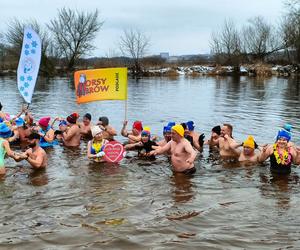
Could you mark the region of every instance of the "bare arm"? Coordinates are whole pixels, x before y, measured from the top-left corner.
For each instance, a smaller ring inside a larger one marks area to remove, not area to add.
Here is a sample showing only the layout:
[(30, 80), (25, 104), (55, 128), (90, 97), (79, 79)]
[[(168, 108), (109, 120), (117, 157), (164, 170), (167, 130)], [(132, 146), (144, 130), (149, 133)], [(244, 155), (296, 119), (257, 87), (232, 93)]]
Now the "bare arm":
[(125, 137), (128, 137), (128, 132), (126, 127), (128, 122), (128, 121), (125, 120), (123, 123), (123, 126), (121, 130), (121, 135)]
[(190, 143), (185, 143), (185, 151), (190, 154), (190, 157), (185, 161), (191, 164), (193, 163), (197, 155), (197, 153), (193, 148)]
[(70, 128), (62, 134), (64, 142), (65, 141), (67, 141), (71, 140), (76, 133), (75, 127), (74, 126)]
[(107, 131), (106, 132), (112, 136), (116, 136), (117, 134), (117, 132), (113, 127), (109, 126), (103, 130)]
[(36, 158), (37, 159), (34, 159), (29, 156), (26, 160), (30, 163), (32, 167), (37, 168), (43, 167), (42, 166), (42, 165), (44, 157), (42, 153), (39, 153)]
[(136, 143), (126, 144), (124, 148), (127, 150), (135, 149), (135, 147), (144, 145), (141, 143), (143, 142), (138, 142)]
[(154, 155), (163, 154), (170, 151), (171, 149), (171, 145), (172, 141), (168, 142), (167, 144), (162, 147), (160, 147), (150, 152), (149, 151), (149, 155)]
[(91, 151), (91, 149), (92, 141), (90, 141), (88, 142), (87, 151), (87, 157), (90, 159), (97, 158), (96, 154), (92, 154)]
[(263, 147), (259, 156), (259, 162), (264, 162), (273, 152), (273, 146), (271, 145), (267, 145)]
[(11, 150), (10, 146), (8, 141), (3, 141), (3, 144), (2, 144), (5, 150), (7, 155), (12, 158), (16, 161), (19, 161), (23, 159), (25, 159), (20, 156), (20, 155)]

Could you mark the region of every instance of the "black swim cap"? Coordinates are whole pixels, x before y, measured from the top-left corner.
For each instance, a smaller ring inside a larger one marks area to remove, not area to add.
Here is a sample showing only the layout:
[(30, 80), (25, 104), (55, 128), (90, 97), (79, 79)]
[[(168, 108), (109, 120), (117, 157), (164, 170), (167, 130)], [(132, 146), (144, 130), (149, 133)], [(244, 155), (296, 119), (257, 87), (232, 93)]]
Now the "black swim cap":
[(104, 126), (107, 126), (109, 123), (109, 119), (107, 117), (103, 116), (104, 117), (100, 117), (99, 120), (100, 121), (101, 121)]
[(212, 128), (212, 130), (213, 132), (219, 135), (221, 134), (221, 128), (219, 125)]
[(0, 101), (0, 111), (1, 111), (3, 106), (2, 105)]
[(83, 116), (86, 118), (91, 121), (92, 117), (90, 113), (87, 113)]

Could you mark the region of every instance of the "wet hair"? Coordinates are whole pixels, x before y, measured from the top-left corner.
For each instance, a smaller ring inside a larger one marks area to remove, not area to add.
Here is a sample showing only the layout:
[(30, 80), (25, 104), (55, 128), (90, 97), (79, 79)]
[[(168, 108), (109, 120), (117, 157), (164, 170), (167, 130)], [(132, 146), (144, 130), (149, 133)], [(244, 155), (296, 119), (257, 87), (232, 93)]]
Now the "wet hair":
[(3, 106), (2, 105), (0, 101), (0, 111), (1, 111)]
[(213, 132), (219, 135), (221, 134), (221, 127), (218, 125), (212, 128), (212, 130)]
[(99, 121), (101, 121), (104, 126), (107, 126), (109, 123), (109, 119), (105, 116), (102, 117), (101, 118), (100, 116)]
[(184, 129), (185, 131), (187, 127), (186, 123), (181, 123), (181, 125)]
[(91, 121), (92, 117), (90, 113), (87, 113), (83, 116), (86, 118)]

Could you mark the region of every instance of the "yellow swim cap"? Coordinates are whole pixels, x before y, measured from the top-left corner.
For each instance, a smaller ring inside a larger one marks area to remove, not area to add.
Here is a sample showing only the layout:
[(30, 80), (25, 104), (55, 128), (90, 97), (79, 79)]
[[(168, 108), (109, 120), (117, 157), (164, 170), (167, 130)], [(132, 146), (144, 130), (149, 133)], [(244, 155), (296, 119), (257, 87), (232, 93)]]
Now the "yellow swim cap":
[(151, 131), (150, 127), (147, 126), (143, 128), (143, 130), (151, 132), (149, 131)]
[(248, 147), (254, 149), (255, 149), (255, 144), (253, 136), (249, 135), (251, 136), (247, 136), (249, 137), (244, 141), (243, 145), (244, 147)]
[(184, 136), (184, 129), (182, 125), (178, 124), (176, 124), (176, 125), (172, 127), (172, 131), (173, 130), (182, 137)]

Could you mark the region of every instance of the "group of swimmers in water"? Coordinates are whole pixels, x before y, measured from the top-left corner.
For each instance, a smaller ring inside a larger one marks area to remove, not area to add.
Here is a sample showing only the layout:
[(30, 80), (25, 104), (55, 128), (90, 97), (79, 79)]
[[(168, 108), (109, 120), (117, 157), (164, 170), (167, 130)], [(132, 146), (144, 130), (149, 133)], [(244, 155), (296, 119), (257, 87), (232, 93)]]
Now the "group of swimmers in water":
[[(278, 131), (274, 144), (258, 146), (251, 135), (242, 143), (236, 141), (233, 137), (232, 133), (233, 129), (232, 125), (228, 124), (219, 125), (212, 128), (209, 140), (204, 140), (204, 134), (197, 133), (193, 121), (177, 124), (170, 122), (163, 127), (163, 139), (159, 140), (157, 136), (152, 136), (149, 127), (143, 127), (142, 121), (134, 121), (131, 131), (127, 129), (128, 122), (124, 120), (121, 135), (129, 139), (124, 145), (125, 150), (137, 150), (138, 156), (148, 159), (155, 159), (155, 155), (164, 154), (171, 158), (172, 171), (187, 174), (192, 174), (196, 172), (194, 163), (198, 154), (202, 152), (205, 145), (212, 149), (218, 150), (221, 157), (228, 159), (233, 159), (243, 162), (256, 164), (264, 161), (270, 158), (270, 167), (271, 171), (281, 174), (286, 174), (290, 173), (292, 164), (300, 165), (300, 150), (296, 145), (291, 142), (291, 125), (287, 124)], [(34, 118), (29, 109), (23, 106), (20, 112), (15, 116), (11, 116), (3, 111), (0, 102), (0, 175), (5, 175), (6, 171), (4, 161), (5, 155), (12, 158), (16, 161), (20, 161), (25, 160), (35, 169), (45, 168), (48, 164), (47, 154), (44, 148), (53, 147), (60, 144), (69, 147), (78, 147), (83, 139), (88, 139), (87, 153), (87, 157), (97, 162), (103, 161), (103, 156), (105, 155), (104, 148), (109, 141), (113, 141), (118, 132), (109, 124), (109, 119), (104, 116), (99, 118), (98, 122), (94, 126), (91, 121), (93, 119), (89, 113), (85, 114), (80, 123), (78, 113), (73, 113), (65, 118), (56, 118), (51, 122), (51, 117), (42, 117), (35, 123)], [(17, 152), (11, 149), (11, 145), (21, 145), (24, 151)], [(53, 129), (57, 122), (57, 129)]]

